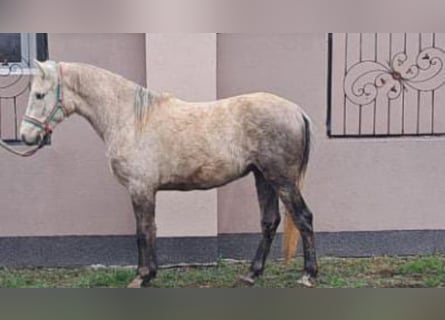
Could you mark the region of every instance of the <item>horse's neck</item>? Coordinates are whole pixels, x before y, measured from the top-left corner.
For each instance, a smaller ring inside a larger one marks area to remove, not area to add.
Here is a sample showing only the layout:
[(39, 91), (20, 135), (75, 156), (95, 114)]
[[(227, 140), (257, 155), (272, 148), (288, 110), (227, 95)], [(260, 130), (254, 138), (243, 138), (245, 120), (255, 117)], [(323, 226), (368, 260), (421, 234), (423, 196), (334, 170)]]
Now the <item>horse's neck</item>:
[(106, 142), (110, 141), (119, 132), (121, 127), (127, 125), (126, 121), (132, 116), (135, 93), (138, 86), (134, 83), (119, 76), (95, 67), (79, 64), (67, 64), (66, 69), (66, 82), (71, 90), (71, 97), (74, 111), (88, 120), (101, 138)]

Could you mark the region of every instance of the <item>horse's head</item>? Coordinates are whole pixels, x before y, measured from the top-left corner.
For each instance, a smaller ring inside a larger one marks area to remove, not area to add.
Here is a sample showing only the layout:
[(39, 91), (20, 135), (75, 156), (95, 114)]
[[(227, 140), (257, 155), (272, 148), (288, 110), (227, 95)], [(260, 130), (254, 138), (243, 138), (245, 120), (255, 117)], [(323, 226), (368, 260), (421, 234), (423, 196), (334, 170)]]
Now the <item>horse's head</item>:
[(43, 145), (51, 134), (53, 129), (65, 118), (65, 110), (63, 105), (62, 76), (61, 66), (52, 61), (48, 61), (43, 63), (35, 61), (38, 72), (33, 78), (27, 108), (21, 124), (20, 133), (22, 140), (29, 145)]

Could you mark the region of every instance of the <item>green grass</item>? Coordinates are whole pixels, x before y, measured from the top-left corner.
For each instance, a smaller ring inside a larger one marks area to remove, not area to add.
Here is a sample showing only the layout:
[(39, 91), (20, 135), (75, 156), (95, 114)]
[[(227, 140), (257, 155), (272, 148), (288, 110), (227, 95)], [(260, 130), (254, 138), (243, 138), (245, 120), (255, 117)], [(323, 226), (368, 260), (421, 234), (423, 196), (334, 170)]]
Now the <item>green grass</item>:
[[(424, 257), (390, 257), (346, 259), (336, 258), (323, 258), (319, 259), (320, 271), (316, 286), (321, 288), (392, 287), (440, 287), (445, 286), (445, 256), (426, 256)], [(83, 288), (100, 287), (121, 288), (126, 286), (133, 278), (136, 272), (131, 268), (86, 268), (26, 268), (20, 269), (0, 268), (0, 287), (5, 288), (36, 287), (34, 288), (65, 287)], [(205, 288), (221, 288), (248, 287), (238, 281), (238, 277), (248, 269), (248, 263), (230, 263), (226, 261), (219, 261), (216, 267), (185, 267), (160, 270), (157, 278), (153, 281), (152, 286), (158, 288), (196, 287)], [(302, 261), (300, 257), (289, 267), (280, 262), (269, 262), (263, 276), (256, 283), (253, 287), (267, 287), (284, 288), (301, 287), (297, 282), (302, 273)]]

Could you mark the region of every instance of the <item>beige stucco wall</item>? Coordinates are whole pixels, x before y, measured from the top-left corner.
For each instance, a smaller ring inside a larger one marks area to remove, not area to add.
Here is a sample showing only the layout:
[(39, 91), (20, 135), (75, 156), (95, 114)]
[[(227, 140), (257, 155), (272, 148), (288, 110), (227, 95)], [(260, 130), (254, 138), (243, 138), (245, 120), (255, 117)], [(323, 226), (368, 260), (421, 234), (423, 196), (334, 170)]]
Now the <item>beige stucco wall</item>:
[[(251, 35), (222, 34), (218, 36), (218, 98), (252, 91), (271, 91), (301, 104), (310, 115), (314, 123), (314, 142), (305, 190), (307, 201), (312, 208), (315, 216), (315, 227), (317, 231), (387, 230), (416, 229), (444, 229), (445, 187), (445, 138), (359, 139), (329, 140), (326, 135), (326, 104), (327, 42), (325, 34)], [(252, 177), (249, 177), (218, 190), (219, 233), (259, 232), (259, 217)]]
[[(216, 34), (147, 34), (147, 81), (149, 88), (153, 90), (173, 93), (179, 98), (190, 101), (204, 101), (216, 99)], [(171, 236), (186, 235), (215, 236), (217, 232), (217, 190), (207, 191), (177, 192), (159, 192), (157, 196), (158, 213), (157, 218), (160, 231), (164, 226)]]

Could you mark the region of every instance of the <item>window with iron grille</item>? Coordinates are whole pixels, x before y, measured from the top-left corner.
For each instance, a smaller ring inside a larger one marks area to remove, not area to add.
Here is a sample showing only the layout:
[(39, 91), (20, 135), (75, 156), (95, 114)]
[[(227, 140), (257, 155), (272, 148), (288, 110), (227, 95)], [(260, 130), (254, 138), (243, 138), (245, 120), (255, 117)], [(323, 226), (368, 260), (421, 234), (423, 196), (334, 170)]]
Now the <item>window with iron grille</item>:
[(34, 70), (32, 66), (33, 59), (43, 61), (48, 59), (48, 54), (47, 35), (42, 33), (0, 33), (0, 138), (5, 141), (11, 143), (19, 142), (20, 140), (18, 133), (21, 118), (26, 108), (31, 78)]
[(445, 135), (445, 34), (435, 33), (335, 33), (328, 35), (328, 115), (327, 120), (328, 136), (335, 138), (388, 137), (421, 136), (434, 136)]

